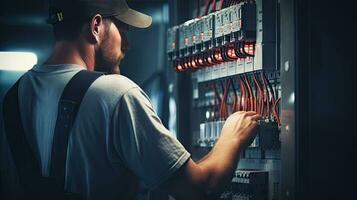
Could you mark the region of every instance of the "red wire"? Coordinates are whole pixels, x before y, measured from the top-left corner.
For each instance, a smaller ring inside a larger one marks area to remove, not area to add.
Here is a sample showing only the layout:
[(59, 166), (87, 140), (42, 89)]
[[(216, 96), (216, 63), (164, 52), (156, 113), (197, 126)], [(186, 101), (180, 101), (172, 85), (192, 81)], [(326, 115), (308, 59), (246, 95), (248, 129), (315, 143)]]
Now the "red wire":
[(275, 102), (273, 108), (274, 106), (274, 109), (276, 120), (279, 126), (281, 125), (280, 118), (277, 111), (277, 106), (281, 99), (280, 96)]
[(241, 78), (239, 78), (240, 86), (241, 90), (241, 94), (240, 97), (241, 95), (240, 105), (241, 109), (240, 110), (244, 111), (245, 107), (244, 106), (244, 94), (245, 96), (244, 92), (244, 88), (243, 84), (241, 80)]
[(234, 86), (234, 83), (232, 79), (228, 79), (230, 80), (233, 93), (233, 99), (231, 109), (231, 113), (234, 113), (236, 108), (237, 99), (237, 95), (236, 90)]
[[(276, 109), (276, 106), (279, 102), (280, 100), (280, 96), (275, 102), (275, 93), (273, 89), (272, 89), (270, 85), (269, 85), (272, 97), (271, 99), (272, 105), (272, 110), (273, 116), (280, 127), (280, 118)], [(267, 81), (269, 80), (265, 77), (267, 76), (264, 76), (266, 81)]]
[(224, 0), (221, 0), (219, 6), (219, 10), (221, 10), (223, 6)]
[(252, 82), (248, 81), (250, 90), (251, 90), (251, 109), (252, 111), (256, 111), (256, 99), (255, 95), (253, 91), (253, 89), (251, 85), (251, 83)]
[[(276, 102), (277, 104), (280, 100), (278, 101), (277, 99), (275, 102), (275, 95), (274, 91), (271, 87), (271, 85), (269, 85), (270, 91), (272, 94), (271, 93), (272, 98), (271, 96), (272, 108), (272, 112), (273, 116), (276, 120), (279, 125), (280, 125), (280, 119), (277, 112), (276, 107)], [(269, 80), (268, 80), (266, 76), (264, 76), (266, 82), (268, 83)], [(269, 91), (268, 92), (269, 94)]]
[(246, 86), (244, 82), (244, 80), (242, 80), (242, 82), (244, 90), (244, 111), (248, 111), (249, 107), (249, 103), (248, 92)]
[(261, 108), (263, 105), (261, 102), (263, 95), (260, 85), (257, 80), (255, 76), (255, 74), (253, 74), (253, 79), (258, 89), (259, 93), (259, 100), (258, 100), (259, 102), (257, 110), (260, 115), (262, 115), (261, 110)]
[(275, 99), (275, 95), (273, 90), (272, 93), (272, 99), (273, 105), (272, 109), (273, 111), (273, 115), (275, 118), (278, 124), (280, 125), (280, 121), (277, 110), (276, 109), (276, 104), (280, 101), (279, 97), (276, 101)]
[(205, 11), (204, 10), (204, 15), (207, 15), (208, 14), (208, 10), (209, 4), (211, 0), (206, 0)]
[(246, 76), (244, 76), (245, 81), (248, 89), (249, 94), (249, 98), (250, 104), (248, 109), (250, 110), (254, 110), (254, 106), (253, 103), (254, 103), (252, 90), (250, 85), (248, 81)]
[(264, 103), (264, 91), (262, 90), (265, 90), (261, 87), (262, 94), (261, 99), (261, 115), (265, 114), (264, 113), (265, 104)]
[(220, 109), (222, 114), (223, 119), (224, 118), (226, 118), (228, 114), (227, 111), (226, 101), (229, 88), (230, 83), (226, 78), (224, 85), (224, 90), (222, 96)]
[(216, 8), (216, 0), (213, 0), (212, 3), (211, 8), (211, 12), (214, 12)]
[(269, 117), (270, 113), (270, 104), (269, 100), (270, 102), (269, 92), (267, 87), (265, 77), (264, 79), (263, 71), (261, 71), (261, 77), (264, 85), (264, 89), (266, 96), (266, 107), (267, 105), (266, 117)]
[(242, 99), (241, 104), (242, 102), (243, 111), (247, 111), (247, 103), (246, 92), (244, 84), (242, 80), (242, 78), (240, 78), (240, 83), (242, 91)]

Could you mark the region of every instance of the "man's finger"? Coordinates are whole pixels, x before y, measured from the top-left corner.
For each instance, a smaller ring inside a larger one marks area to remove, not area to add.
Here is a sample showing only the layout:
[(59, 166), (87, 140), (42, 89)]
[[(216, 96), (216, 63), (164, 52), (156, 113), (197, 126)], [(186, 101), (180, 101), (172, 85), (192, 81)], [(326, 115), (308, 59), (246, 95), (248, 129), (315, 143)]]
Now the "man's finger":
[(254, 114), (256, 115), (251, 116), (252, 120), (258, 121), (259, 120), (263, 117), (262, 116), (258, 114)]
[(249, 116), (252, 116), (257, 114), (257, 112), (253, 111), (246, 111), (248, 112), (244, 112)]

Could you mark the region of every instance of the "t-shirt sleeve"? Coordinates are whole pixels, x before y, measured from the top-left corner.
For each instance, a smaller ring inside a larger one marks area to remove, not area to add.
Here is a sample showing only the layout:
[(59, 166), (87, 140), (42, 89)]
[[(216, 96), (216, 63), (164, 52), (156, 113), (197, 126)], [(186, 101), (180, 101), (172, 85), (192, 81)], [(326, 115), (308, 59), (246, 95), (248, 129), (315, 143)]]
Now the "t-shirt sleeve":
[(132, 88), (123, 95), (115, 110), (116, 121), (116, 131), (117, 137), (115, 146), (124, 164), (129, 169), (139, 178), (140, 178), (149, 189), (154, 189), (167, 179), (185, 163), (189, 159), (190, 155), (178, 140), (172, 136), (170, 132), (164, 127), (161, 121), (155, 112), (149, 99), (145, 93), (139, 88)]

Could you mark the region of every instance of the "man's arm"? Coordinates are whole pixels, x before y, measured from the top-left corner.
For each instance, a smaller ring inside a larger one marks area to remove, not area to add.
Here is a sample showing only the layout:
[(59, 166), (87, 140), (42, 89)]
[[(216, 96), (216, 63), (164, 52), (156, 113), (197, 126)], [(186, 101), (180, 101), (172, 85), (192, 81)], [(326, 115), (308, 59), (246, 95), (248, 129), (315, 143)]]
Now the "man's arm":
[(261, 116), (253, 112), (238, 112), (231, 115), (226, 121), (222, 129), (221, 134), (219, 139), (211, 151), (202, 159), (196, 163), (191, 158), (186, 162), (176, 174), (167, 181), (162, 184), (162, 188), (166, 189), (170, 194), (178, 200), (183, 199), (187, 200), (190, 199), (209, 199), (217, 196), (231, 180), (234, 172), (235, 171), (239, 153), (247, 147), (251, 143), (255, 136), (255, 130), (257, 126), (257, 121)]

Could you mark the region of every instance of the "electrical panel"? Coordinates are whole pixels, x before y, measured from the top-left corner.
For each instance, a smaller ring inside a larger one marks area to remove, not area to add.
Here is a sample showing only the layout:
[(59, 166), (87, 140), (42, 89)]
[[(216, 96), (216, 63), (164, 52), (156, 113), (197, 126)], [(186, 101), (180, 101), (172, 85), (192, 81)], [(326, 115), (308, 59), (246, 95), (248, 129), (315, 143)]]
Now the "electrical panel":
[(280, 101), (281, 93), (278, 44), (279, 38), (277, 31), (278, 23), (278, 0), (250, 0), (248, 1), (230, 1), (231, 3), (214, 11), (170, 28), (167, 33), (167, 53), (172, 68), (178, 73), (187, 72), (191, 73), (192, 89), (192, 110), (190, 114), (192, 145), (191, 155), (199, 159), (202, 152), (208, 152), (214, 146), (220, 135), (221, 130), (228, 116), (237, 111), (254, 111), (262, 115), (259, 125), (257, 136), (252, 143), (240, 156), (236, 173), (229, 188), (222, 194), (221, 199), (279, 199), (281, 162), (280, 161)]
[(268, 172), (266, 171), (239, 170), (237, 170), (234, 175), (231, 183), (225, 191), (221, 194), (220, 199), (223, 200), (261, 200), (268, 200), (267, 192), (268, 194)]

